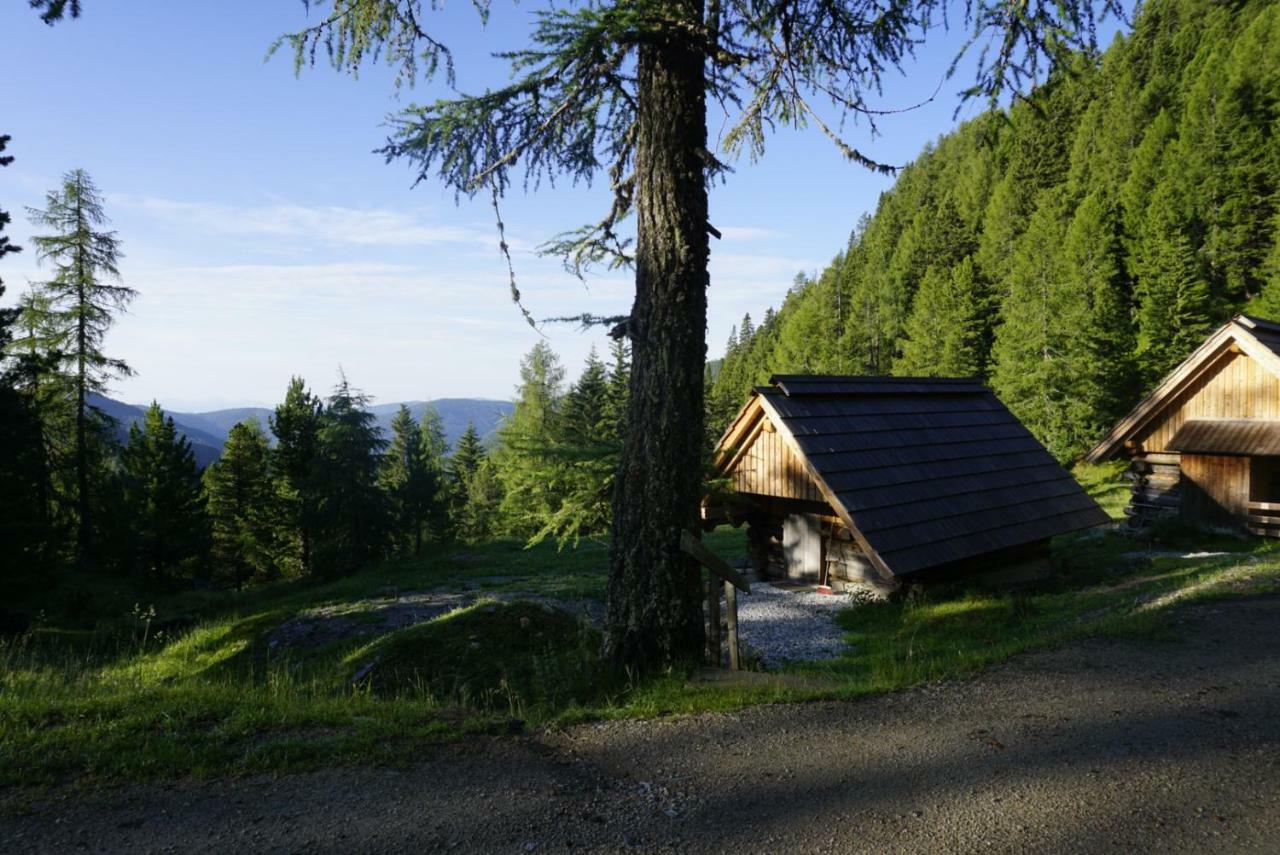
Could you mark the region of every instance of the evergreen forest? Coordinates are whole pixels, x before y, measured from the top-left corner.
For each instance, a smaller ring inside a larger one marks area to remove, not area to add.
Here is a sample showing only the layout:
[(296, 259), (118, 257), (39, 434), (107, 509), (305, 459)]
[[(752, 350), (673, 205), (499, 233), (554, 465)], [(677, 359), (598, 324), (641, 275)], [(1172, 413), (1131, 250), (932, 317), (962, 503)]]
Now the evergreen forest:
[(708, 429), (717, 437), (753, 385), (766, 382), (772, 372), (980, 376), (1061, 461), (1075, 459), (1217, 325), (1239, 312), (1280, 318), (1280, 5), (1263, 2), (1225, 4), (1201, 0), (1156, 0), (1144, 6), (1131, 30), (1098, 56), (1080, 55), (1028, 98), (966, 122), (941, 138), (904, 169), (873, 212), (857, 221), (848, 243), (816, 277), (799, 276), (779, 307), (730, 331), (724, 359), (709, 366)]

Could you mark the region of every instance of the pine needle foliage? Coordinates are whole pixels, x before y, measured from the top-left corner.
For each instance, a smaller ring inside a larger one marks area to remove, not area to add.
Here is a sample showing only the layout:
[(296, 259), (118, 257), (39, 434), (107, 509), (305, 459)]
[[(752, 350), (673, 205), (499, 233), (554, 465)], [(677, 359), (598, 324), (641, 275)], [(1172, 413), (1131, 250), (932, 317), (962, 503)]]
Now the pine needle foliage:
[(57, 190), (48, 192), (44, 209), (27, 209), (33, 225), (50, 231), (32, 238), (38, 261), (52, 269), (52, 278), (34, 284), (37, 292), (46, 302), (47, 322), (65, 348), (53, 354), (57, 373), (65, 382), (74, 401), (74, 505), (77, 524), (76, 553), (80, 566), (95, 564), (91, 487), (96, 445), (101, 443), (111, 427), (109, 419), (90, 404), (90, 395), (106, 393), (109, 381), (133, 374), (125, 361), (107, 356), (101, 348), (116, 315), (124, 311), (137, 293), (119, 282), (120, 241), (114, 232), (102, 230), (108, 222), (103, 198), (87, 172), (78, 169), (68, 172)]

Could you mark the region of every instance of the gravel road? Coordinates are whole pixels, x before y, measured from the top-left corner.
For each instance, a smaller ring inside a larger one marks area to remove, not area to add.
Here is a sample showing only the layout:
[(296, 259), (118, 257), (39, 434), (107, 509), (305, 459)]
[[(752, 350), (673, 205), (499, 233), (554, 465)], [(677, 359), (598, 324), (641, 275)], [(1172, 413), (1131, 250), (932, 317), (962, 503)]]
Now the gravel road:
[(0, 797), (0, 852), (351, 852), (448, 850), (486, 852), (639, 851), (825, 852), (950, 851), (1131, 852), (1280, 851), (1280, 597), (1215, 603), (1183, 611), (1178, 643), (1088, 642), (1063, 650), (1021, 657), (969, 682), (943, 684), (855, 702), (757, 707), (737, 714), (588, 726), (540, 738), (486, 741), (433, 750), (407, 769), (343, 768), (302, 775), (33, 794), (12, 791)]

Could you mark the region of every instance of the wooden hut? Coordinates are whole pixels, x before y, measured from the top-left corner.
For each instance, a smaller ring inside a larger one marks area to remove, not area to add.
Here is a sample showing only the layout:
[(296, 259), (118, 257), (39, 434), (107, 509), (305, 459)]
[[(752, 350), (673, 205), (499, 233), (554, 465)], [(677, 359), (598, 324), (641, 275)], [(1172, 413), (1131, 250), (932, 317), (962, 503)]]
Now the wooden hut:
[(1178, 518), (1192, 525), (1246, 529), (1260, 535), (1280, 536), (1280, 324), (1240, 314), (1215, 332), (1118, 423), (1087, 456), (1087, 460), (1128, 459), (1133, 489), (1127, 513), (1133, 526), (1142, 527), (1162, 518)]
[(716, 461), (719, 477), (733, 488), (703, 501), (705, 525), (748, 523), (752, 555), (758, 573), (829, 585), (893, 583), (895, 577), (985, 567), (1040, 551), (1052, 536), (1107, 522), (1107, 516), (986, 386), (972, 379), (775, 375), (768, 386), (756, 388), (719, 442)]

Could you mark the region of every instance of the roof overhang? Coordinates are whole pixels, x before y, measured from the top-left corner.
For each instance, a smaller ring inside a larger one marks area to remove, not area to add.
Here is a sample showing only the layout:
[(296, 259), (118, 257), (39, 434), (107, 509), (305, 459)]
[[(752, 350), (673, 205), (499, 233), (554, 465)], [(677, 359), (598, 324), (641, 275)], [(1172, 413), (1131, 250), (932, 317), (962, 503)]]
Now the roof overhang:
[(1177, 431), (1168, 444), (1168, 450), (1192, 454), (1261, 456), (1280, 456), (1280, 421), (1268, 421), (1245, 419), (1193, 419), (1185, 422)]

